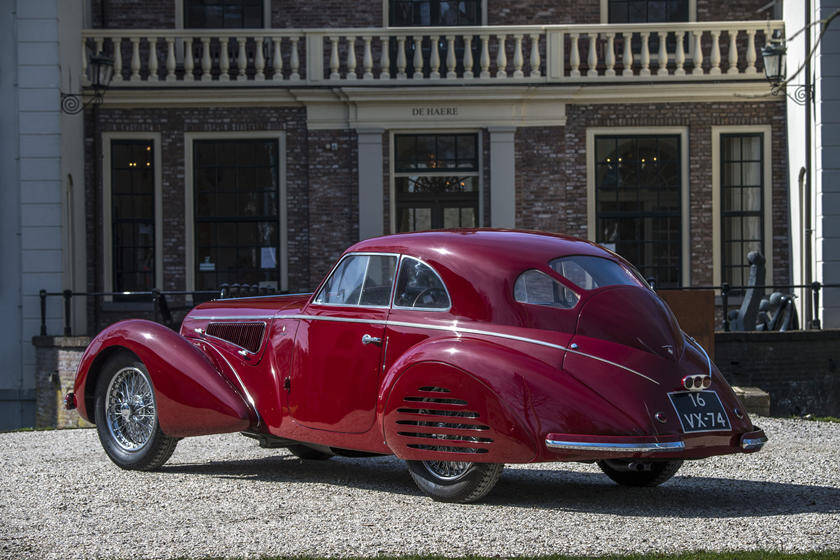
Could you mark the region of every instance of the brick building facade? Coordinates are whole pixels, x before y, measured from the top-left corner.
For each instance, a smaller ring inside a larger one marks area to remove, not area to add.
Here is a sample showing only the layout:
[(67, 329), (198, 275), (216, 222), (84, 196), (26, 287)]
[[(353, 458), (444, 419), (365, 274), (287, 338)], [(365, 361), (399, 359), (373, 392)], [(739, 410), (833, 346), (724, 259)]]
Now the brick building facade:
[[(216, 21), (251, 22), (247, 28), (203, 29), (189, 26), (198, 13), (211, 22), (215, 3), (189, 0), (92, 0), (87, 6), (84, 57), (99, 51), (117, 59), (116, 76), (101, 106), (86, 109), (84, 130), (86, 223), (87, 291), (216, 289), (217, 283), (239, 281), (292, 292), (312, 290), (344, 248), (360, 238), (424, 227), (461, 226), (511, 227), (563, 232), (605, 243), (665, 285), (709, 285), (742, 278), (743, 251), (760, 248), (769, 258), (768, 282), (790, 282), (790, 247), (785, 103), (767, 94), (758, 49), (781, 24), (762, 11), (764, 0), (670, 2), (676, 11), (659, 14), (651, 2), (644, 21), (622, 0), (460, 2), (459, 24), (469, 17), (472, 27), (445, 25), (447, 2), (386, 0), (356, 3), (273, 0), (233, 2), (241, 10)], [(118, 159), (137, 142), (146, 143), (145, 176), (129, 156), (123, 169)], [(228, 154), (253, 151), (259, 154), (244, 164)], [(269, 183), (249, 182), (255, 172)]]

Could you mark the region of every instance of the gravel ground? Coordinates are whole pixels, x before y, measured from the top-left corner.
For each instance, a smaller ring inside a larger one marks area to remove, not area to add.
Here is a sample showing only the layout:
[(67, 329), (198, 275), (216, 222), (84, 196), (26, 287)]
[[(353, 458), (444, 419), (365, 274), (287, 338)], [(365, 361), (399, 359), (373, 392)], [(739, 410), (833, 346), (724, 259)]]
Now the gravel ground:
[(94, 430), (0, 433), (0, 558), (148, 558), (285, 555), (358, 555), (432, 553), (453, 556), (480, 554), (499, 556), (560, 553), (571, 554), (691, 550), (774, 549), (790, 551), (840, 549), (840, 424), (759, 418), (771, 441), (759, 454), (719, 457), (685, 464), (674, 479), (655, 489), (620, 488), (609, 481), (594, 465), (548, 464), (508, 466), (495, 490), (481, 503), (469, 505), (438, 504), (418, 493), (402, 462), (392, 457), (303, 462), (283, 450), (261, 450), (254, 441), (235, 434), (184, 439), (160, 473), (122, 472), (105, 457)]

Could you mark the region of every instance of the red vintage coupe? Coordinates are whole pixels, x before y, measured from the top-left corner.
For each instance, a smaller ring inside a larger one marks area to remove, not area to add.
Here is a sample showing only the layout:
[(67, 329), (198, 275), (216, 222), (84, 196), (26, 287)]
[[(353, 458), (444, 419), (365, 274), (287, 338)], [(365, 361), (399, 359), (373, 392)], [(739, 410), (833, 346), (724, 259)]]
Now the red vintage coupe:
[(480, 499), (496, 484), (505, 463), (594, 460), (617, 484), (655, 486), (672, 477), (684, 460), (760, 450), (767, 437), (753, 425), (732, 390), (701, 346), (680, 328), (671, 312), (627, 261), (591, 242), (545, 233), (491, 230), (456, 230), (395, 235), (361, 241), (348, 249), (313, 294), (219, 300), (199, 305), (185, 317), (179, 334), (148, 320), (126, 320), (106, 328), (89, 344), (67, 404), (96, 425), (106, 454), (121, 468), (147, 470), (163, 466), (181, 437), (239, 431), (268, 447), (285, 447), (302, 459), (391, 454), (406, 460), (411, 476), (423, 492), (440, 501), (466, 502)]

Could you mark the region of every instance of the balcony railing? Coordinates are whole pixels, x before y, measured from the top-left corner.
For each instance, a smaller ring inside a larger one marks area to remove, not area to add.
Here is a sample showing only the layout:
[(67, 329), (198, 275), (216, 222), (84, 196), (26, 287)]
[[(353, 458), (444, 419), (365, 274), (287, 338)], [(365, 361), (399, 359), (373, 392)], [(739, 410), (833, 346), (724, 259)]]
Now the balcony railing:
[(115, 58), (114, 87), (302, 85), (395, 85), (597, 82), (628, 82), (756, 79), (761, 70), (759, 50), (775, 32), (784, 33), (783, 21), (744, 21), (673, 24), (615, 24), (552, 26), (331, 29), (211, 30), (83, 30), (83, 76), (89, 55), (105, 52)]

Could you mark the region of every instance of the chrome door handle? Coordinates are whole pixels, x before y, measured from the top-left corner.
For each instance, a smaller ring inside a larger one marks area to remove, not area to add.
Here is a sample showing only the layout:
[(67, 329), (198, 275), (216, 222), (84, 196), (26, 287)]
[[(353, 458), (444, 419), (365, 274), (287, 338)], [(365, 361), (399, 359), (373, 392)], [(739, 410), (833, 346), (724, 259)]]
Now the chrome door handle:
[(377, 345), (381, 344), (381, 338), (379, 337), (374, 337), (368, 334), (364, 334), (361, 340), (362, 344), (366, 345), (372, 343)]

